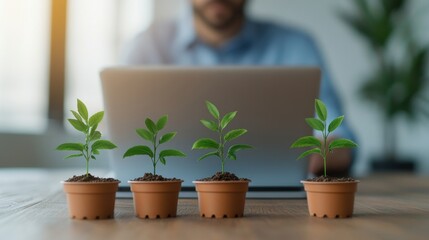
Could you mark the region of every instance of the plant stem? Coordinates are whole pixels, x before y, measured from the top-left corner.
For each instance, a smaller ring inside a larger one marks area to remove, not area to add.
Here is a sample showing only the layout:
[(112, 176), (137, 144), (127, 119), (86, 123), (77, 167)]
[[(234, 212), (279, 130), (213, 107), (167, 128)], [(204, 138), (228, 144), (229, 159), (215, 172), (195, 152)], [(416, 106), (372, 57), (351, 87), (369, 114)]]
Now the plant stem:
[(328, 149), (327, 142), (328, 134), (326, 130), (326, 120), (324, 121), (324, 125), (323, 140), (323, 154), (324, 170), (324, 175), (326, 178), (327, 174), (327, 169), (326, 165), (327, 161), (327, 151), (329, 151)]
[(219, 138), (219, 147), (218, 152), (221, 159), (221, 169), (222, 175), (224, 172), (225, 159), (224, 154), (224, 142), (221, 124), (221, 122), (222, 121), (218, 120)]
[(156, 170), (157, 160), (154, 159), (156, 159), (157, 147), (156, 140), (157, 142), (157, 135), (156, 133), (153, 140), (154, 150), (154, 154), (152, 158), (153, 166), (153, 174), (156, 175)]
[(85, 147), (86, 154), (84, 154), (84, 156), (86, 160), (86, 177), (88, 177), (89, 173), (89, 167), (90, 153), (89, 149), (90, 141), (89, 137), (90, 129), (88, 129), (88, 130), (85, 134), (85, 144), (84, 149)]

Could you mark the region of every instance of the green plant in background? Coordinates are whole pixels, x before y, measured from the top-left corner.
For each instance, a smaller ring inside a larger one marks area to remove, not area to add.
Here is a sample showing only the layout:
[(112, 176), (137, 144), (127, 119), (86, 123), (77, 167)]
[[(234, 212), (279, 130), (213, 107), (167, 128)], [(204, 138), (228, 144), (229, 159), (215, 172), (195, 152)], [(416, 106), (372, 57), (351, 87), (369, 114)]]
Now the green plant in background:
[(326, 167), (328, 151), (331, 152), (335, 149), (342, 148), (352, 148), (357, 147), (357, 144), (352, 141), (348, 139), (340, 138), (342, 139), (335, 139), (328, 143), (328, 138), (331, 133), (341, 125), (344, 118), (344, 116), (340, 116), (334, 119), (328, 126), (327, 121), (328, 112), (324, 103), (320, 100), (316, 99), (315, 102), (315, 110), (318, 118), (307, 118), (305, 119), (308, 125), (315, 130), (322, 132), (322, 141), (313, 136), (308, 136), (302, 137), (295, 141), (290, 148), (315, 147), (301, 154), (298, 158), (299, 159), (303, 158), (311, 154), (318, 154), (322, 157), (324, 166), (324, 175), (326, 178), (327, 174)]
[(101, 140), (102, 133), (97, 130), (99, 124), (102, 120), (104, 116), (104, 111), (98, 112), (91, 116), (88, 115), (88, 111), (86, 106), (82, 101), (78, 99), (77, 102), (77, 111), (71, 110), (72, 114), (74, 115), (75, 119), (68, 119), (69, 123), (78, 131), (84, 134), (85, 138), (85, 143), (65, 143), (60, 145), (55, 149), (62, 151), (75, 151), (78, 153), (67, 156), (66, 159), (73, 158), (83, 157), (86, 161), (86, 177), (89, 173), (89, 165), (90, 159), (96, 160), (96, 155), (100, 155), (100, 150), (113, 149), (117, 147), (111, 142), (107, 140)]
[(221, 117), (218, 108), (212, 103), (206, 100), (206, 105), (209, 112), (214, 118), (214, 120), (201, 120), (202, 124), (209, 129), (217, 133), (219, 141), (218, 142), (213, 139), (209, 138), (203, 138), (199, 139), (193, 144), (192, 149), (211, 149), (215, 150), (206, 154), (199, 158), (199, 161), (211, 156), (217, 156), (221, 161), (221, 172), (224, 173), (224, 168), (226, 159), (236, 160), (237, 158), (236, 153), (240, 150), (253, 148), (252, 146), (243, 144), (239, 144), (231, 145), (227, 151), (225, 151), (226, 146), (225, 145), (235, 139), (245, 134), (248, 131), (245, 129), (235, 129), (225, 133), (225, 130), (229, 123), (236, 117), (237, 111), (231, 112), (226, 114), (225, 116)]
[(156, 123), (148, 117), (145, 121), (146, 129), (142, 128), (136, 130), (137, 134), (143, 139), (148, 141), (152, 144), (152, 148), (142, 145), (135, 146), (129, 149), (124, 153), (123, 158), (138, 155), (146, 155), (151, 159), (153, 167), (153, 174), (156, 175), (156, 168), (158, 161), (165, 165), (167, 157), (185, 157), (186, 155), (182, 152), (178, 150), (171, 149), (161, 150), (157, 156), (159, 146), (172, 140), (176, 136), (177, 132), (170, 132), (163, 135), (158, 139), (158, 135), (160, 131), (164, 128), (168, 121), (168, 116), (164, 114)]
[[(376, 62), (375, 69), (361, 89), (362, 95), (367, 99), (377, 104), (385, 119), (384, 130), (385, 144), (384, 149), (386, 158), (394, 161), (396, 157), (396, 134), (394, 122), (398, 115), (403, 114), (414, 120), (418, 114), (423, 113), (429, 114), (427, 106), (429, 102), (424, 94), (429, 79), (427, 75), (429, 48), (419, 46), (414, 38), (413, 25), (410, 21), (411, 14), (407, 12), (409, 4), (413, 1), (407, 0), (353, 0), (357, 11), (355, 14), (341, 14), (341, 18), (368, 43), (375, 56)], [(399, 48), (404, 52), (402, 58), (394, 57)]]

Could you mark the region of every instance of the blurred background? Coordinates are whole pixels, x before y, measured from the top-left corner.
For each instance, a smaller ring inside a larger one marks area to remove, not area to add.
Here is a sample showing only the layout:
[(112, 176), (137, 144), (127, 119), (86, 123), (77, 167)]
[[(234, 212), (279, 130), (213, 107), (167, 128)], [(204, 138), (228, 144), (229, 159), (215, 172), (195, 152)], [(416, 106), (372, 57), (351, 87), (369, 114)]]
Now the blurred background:
[[(185, 0), (30, 0), (0, 0), (0, 167), (40, 167), (55, 168), (83, 166), (83, 160), (73, 159), (63, 160), (64, 154), (54, 150), (59, 143), (79, 138), (63, 121), (71, 116), (69, 110), (75, 108), (76, 97), (88, 104), (89, 112), (103, 110), (100, 82), (98, 74), (101, 68), (120, 63), (124, 49), (136, 34), (146, 29), (154, 21), (174, 18), (180, 11)], [(428, 61), (421, 60), (427, 57), (421, 47), (429, 46), (429, 0), (410, 0), (402, 7), (397, 0), (368, 1), (375, 5), (366, 6), (358, 4), (363, 1), (343, 0), (250, 0), (248, 11), (251, 16), (300, 27), (312, 34), (318, 42), (330, 70), (336, 88), (342, 101), (346, 117), (357, 136), (360, 145), (353, 171), (358, 176), (366, 175), (372, 171), (372, 162), (388, 159), (415, 162), (415, 173), (429, 175), (429, 116)], [(94, 168), (108, 168), (108, 161), (101, 158), (91, 163)], [(380, 64), (387, 62), (392, 65), (387, 72), (380, 71)], [(391, 7), (381, 15), (379, 10), (381, 1)], [(403, 96), (402, 101), (396, 97), (392, 96)]]

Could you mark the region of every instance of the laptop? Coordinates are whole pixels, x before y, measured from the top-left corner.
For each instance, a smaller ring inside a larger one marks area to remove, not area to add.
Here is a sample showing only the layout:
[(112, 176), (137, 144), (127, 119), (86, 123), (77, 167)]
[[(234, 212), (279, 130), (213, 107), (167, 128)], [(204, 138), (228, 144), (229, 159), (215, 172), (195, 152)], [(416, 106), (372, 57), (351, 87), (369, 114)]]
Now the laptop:
[(174, 140), (165, 144), (165, 148), (172, 148), (181, 150), (188, 156), (184, 158), (169, 158), (166, 165), (157, 164), (157, 173), (169, 178), (174, 177), (184, 180), (179, 197), (197, 197), (192, 181), (211, 176), (222, 169), (219, 158), (211, 157), (198, 162), (198, 158), (208, 151), (191, 149), (193, 142), (202, 137), (216, 137), (216, 133), (212, 132), (201, 124), (199, 120), (212, 118), (206, 107), (205, 100), (210, 101), (218, 107), (222, 115), (232, 111), (238, 111), (236, 117), (228, 126), (228, 130), (239, 128), (246, 128), (249, 132), (231, 143), (234, 144), (251, 144), (254, 149), (237, 152), (237, 161), (227, 160), (224, 171), (235, 173), (238, 177), (251, 179), (247, 198), (301, 198), (306, 196), (299, 181), (307, 177), (307, 160), (296, 160), (302, 150), (289, 148), (293, 141), (304, 135), (312, 135), (312, 131), (303, 120), (314, 115), (314, 99), (318, 97), (321, 73), (318, 68), (254, 67), (152, 67), (113, 67), (102, 70), (100, 74), (104, 101), (106, 130), (107, 137), (118, 145), (118, 149), (110, 152), (110, 166), (114, 177), (122, 180), (117, 197), (131, 197), (127, 181), (142, 176), (146, 172), (152, 172), (152, 162), (145, 156), (136, 156), (125, 159), (121, 158), (127, 149), (136, 145), (148, 144), (136, 134), (136, 128), (145, 128), (145, 118), (157, 119), (167, 113), (169, 120), (163, 132), (178, 131)]

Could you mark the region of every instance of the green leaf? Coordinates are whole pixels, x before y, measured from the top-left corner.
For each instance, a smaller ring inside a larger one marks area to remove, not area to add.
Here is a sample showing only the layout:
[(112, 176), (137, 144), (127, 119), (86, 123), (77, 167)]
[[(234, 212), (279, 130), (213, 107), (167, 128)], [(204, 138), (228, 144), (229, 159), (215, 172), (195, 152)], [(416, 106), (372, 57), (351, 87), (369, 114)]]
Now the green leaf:
[(101, 112), (98, 112), (93, 115), (89, 118), (89, 126), (91, 126), (91, 127), (95, 125), (98, 125), (102, 120), (104, 116), (104, 111), (99, 111)]
[(92, 153), (96, 155), (99, 155), (100, 154), (99, 150), (93, 149)]
[(216, 132), (218, 131), (218, 124), (217, 126), (216, 122), (207, 120), (200, 120), (203, 125), (209, 129)]
[(214, 152), (210, 152), (200, 157), (198, 160), (200, 160), (200, 161), (206, 158), (211, 156), (215, 156), (219, 157), (219, 155), (218, 151), (212, 151)]
[(59, 145), (56, 149), (56, 150), (65, 151), (84, 151), (84, 145), (80, 143), (66, 143)]
[(91, 159), (96, 160), (96, 157), (93, 155), (91, 155)]
[(386, 10), (386, 11), (393, 12), (402, 10), (402, 9), (407, 2), (406, 0), (382, 0), (383, 5)]
[(137, 155), (146, 155), (150, 157), (151, 158), (153, 158), (154, 153), (153, 152), (149, 147), (142, 145), (138, 146), (135, 146), (129, 149), (124, 153), (123, 158), (124, 158)]
[(317, 147), (321, 147), (321, 143), (320, 140), (313, 136), (304, 136), (306, 137), (302, 137), (295, 141), (291, 146), (291, 148), (309, 147), (313, 146)]
[(160, 131), (164, 128), (168, 121), (168, 117), (169, 116), (165, 115), (163, 116), (157, 121), (156, 126), (158, 131)]
[(109, 149), (113, 149), (117, 147), (116, 145), (111, 142), (107, 140), (97, 140), (96, 143), (95, 141), (91, 147), (92, 151), (97, 150)]
[(192, 149), (217, 149), (219, 148), (219, 144), (215, 141), (213, 139), (207, 138), (203, 138), (198, 140), (193, 144)]
[(225, 141), (230, 141), (246, 133), (248, 131), (245, 129), (234, 129), (236, 130), (232, 130), (225, 135), (224, 138)]
[(82, 122), (78, 120), (74, 119), (68, 119), (69, 123), (77, 130), (81, 132), (86, 133), (87, 129), (87, 126)]
[(166, 149), (168, 150), (164, 150), (159, 153), (159, 157), (162, 158), (175, 156), (173, 157), (185, 157), (186, 155), (182, 152), (178, 150), (170, 149)]
[(146, 118), (145, 123), (146, 126), (151, 133), (156, 134), (157, 132), (157, 128), (156, 124), (151, 120), (152, 119)]
[(97, 131), (95, 131), (90, 137), (90, 141), (100, 140), (98, 139), (100, 139), (102, 135), (101, 136), (101, 132)]
[(221, 123), (221, 128), (224, 129), (225, 129), (228, 124), (234, 119), (237, 113), (237, 111), (233, 111), (235, 112), (231, 112), (227, 114), (222, 118)]
[(159, 158), (159, 159), (162, 164), (165, 165), (166, 165), (166, 159), (162, 157)]
[(71, 110), (72, 114), (75, 116), (76, 120), (83, 122), (83, 120), (81, 116), (80, 117), (79, 113), (75, 112), (77, 111)]
[(90, 135), (91, 137), (94, 133), (95, 134), (96, 129), (98, 128), (98, 124), (93, 125), (95, 126), (89, 127), (91, 128), (89, 136)]
[(310, 127), (316, 130), (320, 131), (324, 131), (325, 129), (324, 123), (320, 120), (315, 118), (306, 118), (305, 120)]
[(353, 31), (365, 38), (370, 42), (372, 42), (372, 36), (370, 27), (368, 25), (364, 19), (361, 19), (364, 17), (360, 17), (349, 15), (341, 12), (340, 11), (339, 16), (346, 24), (350, 25)]
[(345, 116), (341, 116), (336, 118), (329, 124), (328, 130), (330, 134), (332, 132), (336, 129), (342, 124), (344, 117)]
[(219, 119), (219, 115), (220, 115), (218, 110), (216, 106), (212, 103), (208, 101), (206, 101), (206, 105), (208, 110), (215, 119)]
[(228, 158), (233, 159), (231, 160), (235, 160), (237, 159), (236, 154), (237, 151), (247, 149), (252, 149), (253, 147), (249, 145), (239, 144), (235, 144), (237, 145), (232, 145), (229, 149), (227, 153)]
[(311, 154), (321, 154), (321, 152), (320, 148), (315, 148), (308, 150), (301, 154), (297, 159), (298, 160), (303, 158)]
[(154, 141), (154, 134), (145, 129), (141, 128), (140, 129), (136, 129), (137, 134), (144, 139), (149, 141), (152, 142)]
[(327, 117), (327, 109), (325, 105), (321, 100), (317, 99), (315, 101), (315, 109), (318, 116), (322, 121), (326, 121)]
[(66, 157), (63, 159), (67, 159), (81, 157), (84, 155), (81, 153), (77, 154), (73, 154)]
[(172, 140), (175, 136), (176, 136), (177, 132), (169, 132), (171, 133), (167, 133), (160, 138), (159, 140), (159, 144), (162, 144)]
[(88, 122), (88, 112), (87, 108), (83, 102), (81, 100), (77, 99), (77, 105), (78, 111), (80, 115), (87, 124)]
[(357, 144), (352, 141), (351, 140), (342, 138), (343, 139), (336, 139), (331, 142), (330, 141), (329, 147), (329, 151), (332, 151), (333, 149), (342, 148), (354, 148), (358, 146)]

